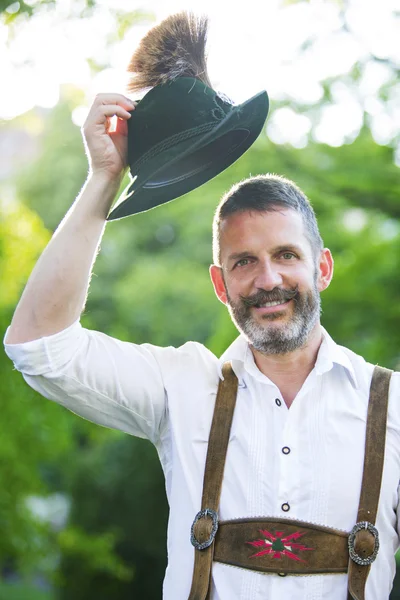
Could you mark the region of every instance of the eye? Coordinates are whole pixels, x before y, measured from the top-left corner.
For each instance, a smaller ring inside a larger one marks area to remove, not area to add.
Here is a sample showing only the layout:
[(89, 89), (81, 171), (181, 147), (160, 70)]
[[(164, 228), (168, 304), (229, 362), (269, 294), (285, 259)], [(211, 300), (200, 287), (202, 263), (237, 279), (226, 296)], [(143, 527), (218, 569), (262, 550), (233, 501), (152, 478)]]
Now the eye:
[(238, 267), (247, 265), (249, 263), (249, 259), (242, 259), (238, 261), (235, 265), (235, 267)]
[(234, 264), (234, 268), (238, 267), (242, 267), (247, 265), (250, 264), (251, 260), (250, 258), (245, 258), (241, 259)]
[(285, 252), (281, 254), (281, 257), (285, 260), (291, 260), (296, 258), (296, 255), (292, 252)]

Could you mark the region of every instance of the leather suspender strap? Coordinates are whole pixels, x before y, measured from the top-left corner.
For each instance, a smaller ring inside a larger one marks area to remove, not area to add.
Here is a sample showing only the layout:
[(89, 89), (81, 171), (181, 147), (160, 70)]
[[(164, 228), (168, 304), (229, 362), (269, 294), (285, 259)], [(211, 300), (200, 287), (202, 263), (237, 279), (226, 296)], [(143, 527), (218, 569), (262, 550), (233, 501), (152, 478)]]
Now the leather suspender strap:
[(195, 557), (193, 577), (189, 600), (206, 600), (209, 589), (214, 548), (214, 541), (224, 468), (231, 427), (236, 400), (238, 384), (238, 380), (233, 371), (230, 363), (224, 363), (222, 370), (223, 380), (220, 381), (218, 390), (210, 433), (204, 476), (201, 510), (196, 517), (192, 527), (192, 543), (195, 547)]
[[(368, 410), (366, 434), (364, 466), (357, 521), (357, 525), (353, 529), (353, 533), (359, 524), (363, 523), (364, 527), (355, 533), (354, 549), (358, 558), (367, 562), (369, 558), (377, 548), (378, 539), (365, 524), (375, 525), (378, 508), (384, 460), (389, 389), (392, 371), (384, 368), (376, 366), (374, 370), (371, 383)], [(349, 560), (348, 579), (349, 600), (364, 600), (366, 580), (370, 569), (370, 564), (358, 564), (351, 556)], [(352, 533), (350, 533), (349, 540), (351, 539)], [(349, 548), (351, 554), (350, 543)]]
[[(375, 524), (379, 500), (384, 460), (389, 387), (392, 371), (379, 367), (375, 367), (371, 383), (367, 417), (364, 464), (357, 523), (350, 534), (348, 544), (350, 557), (348, 567), (348, 600), (365, 600), (365, 586), (371, 564), (378, 549), (378, 539)], [(210, 586), (211, 571), (214, 554), (214, 541), (217, 530), (218, 519), (217, 515), (228, 443), (236, 400), (238, 382), (230, 363), (225, 363), (222, 370), (224, 379), (219, 385), (211, 428), (203, 483), (202, 510), (196, 515), (192, 528), (192, 544), (196, 547), (193, 577), (189, 600), (207, 600)], [(224, 523), (220, 523), (222, 532)], [(231, 562), (224, 560), (220, 562)]]

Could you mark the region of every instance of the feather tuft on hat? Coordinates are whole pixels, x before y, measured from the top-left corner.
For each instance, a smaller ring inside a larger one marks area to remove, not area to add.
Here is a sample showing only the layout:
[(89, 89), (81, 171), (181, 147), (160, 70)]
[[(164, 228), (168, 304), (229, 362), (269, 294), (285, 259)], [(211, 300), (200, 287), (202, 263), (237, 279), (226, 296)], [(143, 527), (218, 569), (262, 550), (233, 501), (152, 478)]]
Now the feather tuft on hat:
[(212, 87), (207, 73), (205, 45), (206, 45), (208, 20), (206, 16), (198, 17), (189, 12), (181, 12), (170, 16), (154, 27), (144, 36), (132, 57), (128, 67), (128, 72), (133, 74), (128, 85), (128, 92), (137, 92), (163, 84), (181, 77), (190, 77), (200, 79), (207, 87)]

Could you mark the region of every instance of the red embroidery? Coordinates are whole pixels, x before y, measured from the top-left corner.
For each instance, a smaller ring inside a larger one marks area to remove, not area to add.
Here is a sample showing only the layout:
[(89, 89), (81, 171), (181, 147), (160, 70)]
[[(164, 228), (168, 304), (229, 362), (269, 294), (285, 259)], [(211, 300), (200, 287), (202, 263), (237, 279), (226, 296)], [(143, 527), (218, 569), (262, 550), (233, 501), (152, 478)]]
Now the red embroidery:
[(246, 543), (258, 548), (263, 548), (258, 552), (249, 558), (257, 557), (270, 554), (274, 558), (281, 558), (282, 555), (296, 561), (306, 562), (297, 555), (290, 551), (295, 550), (301, 551), (306, 550), (315, 550), (312, 548), (306, 547), (305, 545), (294, 542), (307, 533), (298, 531), (284, 537), (284, 532), (276, 530), (275, 535), (266, 530), (260, 530), (260, 532), (265, 538), (247, 542)]

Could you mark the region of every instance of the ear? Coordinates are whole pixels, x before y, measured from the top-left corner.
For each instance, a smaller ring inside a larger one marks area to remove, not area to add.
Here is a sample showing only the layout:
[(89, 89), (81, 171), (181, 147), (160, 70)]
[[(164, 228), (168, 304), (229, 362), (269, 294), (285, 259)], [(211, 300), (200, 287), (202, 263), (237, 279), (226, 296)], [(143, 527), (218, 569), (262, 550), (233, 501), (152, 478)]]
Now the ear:
[(215, 293), (218, 298), (223, 304), (227, 304), (227, 298), (225, 284), (222, 272), (222, 268), (215, 265), (211, 265), (209, 270)]
[(329, 285), (333, 277), (334, 263), (332, 255), (329, 249), (324, 248), (321, 253), (319, 263), (318, 289), (320, 292), (326, 289)]

